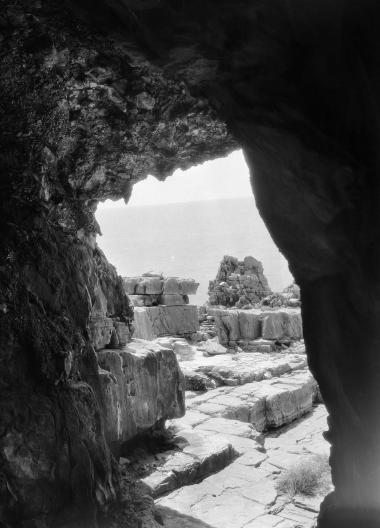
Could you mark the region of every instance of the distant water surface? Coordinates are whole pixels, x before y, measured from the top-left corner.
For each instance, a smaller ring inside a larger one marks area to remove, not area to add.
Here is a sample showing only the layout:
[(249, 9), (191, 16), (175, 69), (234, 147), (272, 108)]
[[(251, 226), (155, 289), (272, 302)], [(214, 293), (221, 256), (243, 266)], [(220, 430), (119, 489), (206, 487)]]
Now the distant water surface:
[(151, 270), (163, 272), (167, 276), (192, 277), (200, 283), (197, 295), (190, 297), (190, 303), (201, 304), (207, 300), (208, 281), (214, 279), (220, 262), (223, 256), (228, 254), (241, 259), (248, 255), (252, 255), (263, 263), (265, 274), (273, 291), (280, 291), (294, 280), (288, 269), (287, 262), (277, 249), (257, 211), (253, 197), (245, 198), (168, 204), (164, 205), (105, 208), (97, 210), (97, 217), (103, 236), (98, 237), (98, 243), (110, 262), (115, 265), (119, 274), (123, 276), (135, 276)]

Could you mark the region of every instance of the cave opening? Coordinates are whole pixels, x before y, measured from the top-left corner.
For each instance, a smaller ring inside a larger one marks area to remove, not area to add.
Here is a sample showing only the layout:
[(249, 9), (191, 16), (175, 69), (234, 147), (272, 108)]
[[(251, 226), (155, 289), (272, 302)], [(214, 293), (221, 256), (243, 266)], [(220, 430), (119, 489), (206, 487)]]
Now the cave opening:
[[(302, 312), (308, 359), (329, 412), (328, 437), (335, 490), (322, 504), (317, 525), (322, 528), (378, 527), (380, 476), (379, 451), (380, 428), (379, 281), (378, 131), (379, 113), (379, 3), (374, 0), (360, 2), (320, 2), (310, 10), (310, 2), (192, 2), (100, 0), (93, 11), (89, 2), (51, 2), (8, 0), (0, 16), (1, 64), (1, 168), (2, 234), (0, 276), (1, 417), (0, 452), (0, 522), (6, 526), (96, 526), (95, 517), (117, 499), (119, 482), (104, 431), (120, 433), (120, 415), (106, 412), (105, 398), (128, 389), (135, 402), (138, 383), (123, 385), (122, 373), (133, 371), (133, 357), (106, 347), (124, 342), (133, 313), (120, 278), (95, 245), (97, 226), (94, 216), (95, 203), (110, 197), (128, 197), (132, 184), (152, 173), (163, 179), (176, 169), (223, 155), (242, 145), (251, 171), (257, 204), (273, 237), (290, 264), (302, 297)], [(148, 372), (157, 370), (151, 355), (145, 357)], [(259, 520), (246, 519), (245, 526), (261, 526)], [(117, 371), (113, 376), (105, 369), (109, 361)], [(66, 523), (62, 511), (75, 520)], [(240, 510), (246, 512), (246, 503), (239, 502)], [(148, 404), (156, 410), (154, 397)]]
[(126, 205), (122, 199), (115, 203), (109, 200), (98, 205), (96, 216), (101, 232), (96, 241), (121, 276), (136, 276), (149, 271), (160, 271), (167, 276), (193, 277), (200, 285), (192, 301), (199, 305), (207, 301), (208, 281), (214, 279), (219, 264), (224, 255), (229, 255), (242, 259), (250, 254), (262, 262), (271, 291), (279, 292), (292, 283), (293, 279), (285, 259), (276, 246), (258, 212), (250, 184), (249, 173), (242, 151), (238, 150), (226, 157), (210, 161), (184, 171), (179, 170), (162, 182), (151, 176), (134, 185), (131, 197)]
[[(279, 296), (270, 297), (270, 304), (229, 312), (226, 306), (199, 310), (208, 299), (208, 281), (213, 280), (223, 255), (237, 257), (242, 265), (246, 256), (251, 255), (263, 263), (265, 275), (273, 292), (282, 292), (293, 280), (284, 257), (279, 252), (257, 210), (250, 184), (249, 170), (241, 150), (230, 155), (184, 171), (177, 171), (162, 182), (150, 177), (135, 184), (128, 202), (106, 202), (97, 207), (96, 217), (102, 233), (97, 243), (121, 276), (126, 277), (126, 291), (134, 307), (134, 331), (127, 349), (138, 350), (165, 347), (173, 351), (185, 378), (186, 398), (186, 414), (181, 418), (178, 400), (173, 400), (174, 415), (169, 416), (164, 430), (148, 429), (141, 435), (129, 439), (121, 447), (122, 453), (132, 466), (136, 476), (152, 487), (157, 513), (164, 523), (181, 522), (183, 514), (196, 523), (208, 521), (212, 527), (219, 507), (225, 516), (224, 522), (231, 528), (240, 527), (246, 520), (240, 508), (244, 502), (247, 515), (255, 515), (246, 496), (246, 485), (255, 489), (254, 479), (260, 478), (268, 497), (277, 494), (284, 502), (284, 516), (273, 514), (272, 523), (285, 521), (288, 515), (293, 515), (291, 501), (297, 501), (297, 516), (308, 523), (308, 507), (317, 510), (322, 499), (331, 489), (331, 472), (328, 462), (329, 447), (321, 434), (326, 428), (326, 412), (316, 384), (308, 369), (303, 339), (299, 297), (290, 299), (292, 305)], [(168, 301), (131, 284), (131, 277), (140, 277), (147, 286), (161, 278), (165, 286), (165, 277), (190, 277), (201, 284), (190, 296), (189, 310), (197, 306), (200, 325), (187, 332), (169, 324), (173, 312), (183, 307), (166, 305)], [(225, 494), (226, 507), (210, 502), (210, 516), (201, 510), (193, 516), (188, 501), (197, 500), (201, 503), (217, 482)], [(233, 492), (239, 506), (236, 511), (232, 508), (228, 488), (230, 480), (238, 475), (245, 483)], [(259, 501), (263, 516), (270, 502), (265, 494)], [(105, 356), (111, 352), (104, 352), (102, 367), (117, 375)], [(209, 415), (208, 406), (223, 409), (224, 401), (228, 402), (226, 409)], [(276, 468), (274, 480), (265, 472), (268, 467)], [(167, 477), (167, 467), (174, 467), (174, 476)], [(222, 442), (231, 442), (228, 454)], [(153, 468), (151, 462), (152, 455), (159, 460)], [(257, 472), (249, 468), (254, 458)], [(185, 458), (189, 452), (196, 466)], [(262, 407), (256, 409), (255, 398)], [(197, 459), (199, 448), (203, 454)], [(141, 277), (146, 272), (153, 276)], [(225, 395), (226, 386), (231, 392)]]

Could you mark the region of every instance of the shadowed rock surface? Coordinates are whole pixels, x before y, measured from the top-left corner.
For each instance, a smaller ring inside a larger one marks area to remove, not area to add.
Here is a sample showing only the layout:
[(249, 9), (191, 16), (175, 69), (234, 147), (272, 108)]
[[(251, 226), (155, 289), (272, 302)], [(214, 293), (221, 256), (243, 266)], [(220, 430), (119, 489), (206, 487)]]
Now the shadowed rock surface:
[[(274, 239), (288, 260), (301, 293), (303, 323), (309, 361), (330, 415), (328, 439), (332, 444), (331, 464), (335, 490), (323, 504), (318, 525), (323, 528), (379, 526), (380, 363), (379, 138), (379, 33), (380, 7), (377, 1), (312, 2), (261, 0), (175, 2), (170, 0), (73, 2), (0, 1), (1, 230), (0, 269), (0, 418), (0, 518), (5, 526), (27, 526), (28, 521), (55, 526), (93, 526), (98, 512), (115, 500), (120, 483), (105, 438), (98, 365), (94, 349), (105, 344), (98, 339), (116, 339), (118, 322), (128, 327), (133, 314), (119, 278), (96, 247), (95, 237), (99, 229), (93, 216), (98, 199), (129, 197), (133, 183), (151, 174), (163, 179), (177, 169), (224, 155), (240, 145), (249, 164), (257, 205)], [(102, 305), (101, 332), (91, 332), (96, 301)]]

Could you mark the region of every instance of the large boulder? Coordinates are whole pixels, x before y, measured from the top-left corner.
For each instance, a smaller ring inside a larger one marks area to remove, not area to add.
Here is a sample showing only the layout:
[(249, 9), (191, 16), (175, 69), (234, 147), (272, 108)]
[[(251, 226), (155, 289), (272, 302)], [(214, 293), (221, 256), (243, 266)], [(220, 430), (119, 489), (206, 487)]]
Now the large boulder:
[(146, 343), (136, 343), (121, 350), (103, 350), (97, 353), (100, 368), (100, 376), (102, 399), (105, 410), (104, 414), (105, 430), (106, 439), (116, 452), (127, 441), (139, 434), (161, 425), (167, 419), (184, 416), (185, 412), (185, 382), (175, 354), (172, 350)]
[(241, 307), (259, 302), (260, 300), (270, 294), (270, 289), (266, 277), (264, 276), (262, 263), (251, 256), (246, 257), (242, 262), (231, 256), (224, 256), (221, 262), (215, 280), (209, 282), (209, 301), (211, 305), (234, 306)]

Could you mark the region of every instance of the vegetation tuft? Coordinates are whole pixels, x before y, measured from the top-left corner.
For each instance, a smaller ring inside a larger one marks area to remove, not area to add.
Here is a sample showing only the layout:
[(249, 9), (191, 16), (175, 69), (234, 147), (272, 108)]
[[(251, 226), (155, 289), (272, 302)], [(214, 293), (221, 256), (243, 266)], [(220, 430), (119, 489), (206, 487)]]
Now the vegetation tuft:
[(310, 496), (326, 492), (330, 486), (330, 468), (327, 455), (316, 455), (309, 458), (305, 458), (292, 466), (282, 474), (280, 476), (277, 481), (277, 487), (278, 491), (285, 493), (292, 497), (298, 494), (308, 495)]

